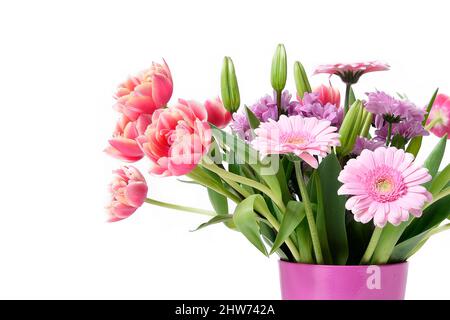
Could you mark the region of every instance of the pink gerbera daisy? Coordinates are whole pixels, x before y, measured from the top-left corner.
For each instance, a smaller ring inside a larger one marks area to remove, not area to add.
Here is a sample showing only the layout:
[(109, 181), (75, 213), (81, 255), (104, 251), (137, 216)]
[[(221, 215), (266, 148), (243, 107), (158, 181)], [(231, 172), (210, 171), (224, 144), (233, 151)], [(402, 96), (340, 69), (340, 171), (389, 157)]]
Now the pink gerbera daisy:
[(255, 130), (256, 138), (252, 141), (252, 145), (264, 156), (268, 154), (287, 154), (292, 153), (296, 155), (314, 168), (318, 168), (318, 161), (314, 156), (324, 157), (331, 151), (331, 147), (340, 145), (339, 140), (339, 134), (335, 132), (337, 128), (330, 125), (330, 121), (326, 120), (320, 120), (316, 118), (304, 118), (301, 116), (294, 116), (288, 117), (282, 114), (277, 122), (270, 118), (269, 122), (261, 123), (260, 127)]
[(352, 84), (356, 83), (363, 74), (371, 72), (389, 70), (390, 66), (385, 63), (377, 61), (372, 61), (368, 62), (348, 63), (349, 64), (342, 63), (321, 65), (316, 68), (314, 74), (325, 73), (332, 75), (336, 75), (340, 77), (345, 83)]
[(346, 204), (346, 208), (352, 211), (356, 221), (366, 223), (373, 219), (375, 225), (382, 228), (388, 222), (397, 225), (409, 219), (409, 213), (420, 218), (425, 202), (431, 201), (431, 194), (421, 185), (431, 180), (428, 170), (417, 164), (414, 160), (414, 155), (393, 147), (381, 147), (373, 151), (365, 150), (355, 159), (350, 159), (337, 179), (343, 184), (338, 191), (338, 195), (351, 195)]

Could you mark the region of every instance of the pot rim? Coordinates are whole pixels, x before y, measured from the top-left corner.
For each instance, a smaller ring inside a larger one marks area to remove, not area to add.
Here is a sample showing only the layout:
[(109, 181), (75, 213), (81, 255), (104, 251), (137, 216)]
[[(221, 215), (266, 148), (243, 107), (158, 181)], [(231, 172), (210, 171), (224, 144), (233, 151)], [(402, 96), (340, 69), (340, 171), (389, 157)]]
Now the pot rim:
[(395, 263), (383, 264), (379, 264), (357, 265), (335, 265), (313, 264), (308, 264), (304, 263), (287, 261), (279, 259), (279, 264), (282, 265), (294, 265), (313, 268), (316, 267), (331, 269), (355, 269), (366, 268), (370, 266), (377, 266), (381, 268), (398, 267), (404, 266), (408, 266), (409, 262), (407, 261)]

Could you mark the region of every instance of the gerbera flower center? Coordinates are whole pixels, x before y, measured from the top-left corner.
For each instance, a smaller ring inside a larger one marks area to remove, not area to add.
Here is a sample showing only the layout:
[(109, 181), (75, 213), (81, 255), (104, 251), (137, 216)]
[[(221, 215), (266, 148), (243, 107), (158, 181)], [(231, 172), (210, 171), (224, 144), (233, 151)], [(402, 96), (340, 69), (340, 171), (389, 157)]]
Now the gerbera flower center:
[(298, 144), (296, 145), (304, 144), (306, 141), (305, 137), (292, 137), (287, 140), (287, 143)]
[(407, 191), (407, 187), (403, 180), (401, 173), (391, 167), (385, 166), (387, 165), (382, 165), (370, 171), (366, 174), (365, 179), (368, 194), (376, 201), (381, 203), (390, 202), (394, 201), (403, 196)]
[(391, 180), (386, 178), (383, 178), (376, 181), (376, 189), (381, 193), (386, 193), (391, 191), (393, 187), (393, 184)]

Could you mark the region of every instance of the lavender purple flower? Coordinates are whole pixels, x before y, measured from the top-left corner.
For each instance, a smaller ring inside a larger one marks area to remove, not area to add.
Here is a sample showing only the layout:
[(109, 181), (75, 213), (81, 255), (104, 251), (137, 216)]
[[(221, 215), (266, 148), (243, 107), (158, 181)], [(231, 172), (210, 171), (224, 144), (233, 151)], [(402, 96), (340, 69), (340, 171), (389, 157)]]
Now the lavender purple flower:
[(383, 139), (383, 141), (375, 139), (369, 139), (362, 137), (357, 137), (354, 147), (351, 153), (357, 156), (360, 155), (363, 150), (366, 149), (373, 151), (377, 148), (383, 146), (385, 142)]
[[(276, 92), (273, 96), (267, 95), (261, 98), (249, 108), (261, 122), (267, 122), (271, 119), (276, 120), (278, 119), (278, 109), (276, 103)], [(233, 120), (230, 126), (233, 132), (238, 135), (242, 139), (248, 141), (252, 141), (250, 126), (248, 120), (244, 111), (240, 111), (233, 114)], [(292, 96), (286, 89), (282, 94), (281, 104), (282, 110), (288, 110), (293, 108), (299, 103), (296, 101), (291, 101)]]
[(329, 120), (333, 126), (339, 128), (342, 122), (343, 118), (343, 110), (337, 106), (332, 104), (328, 103), (324, 105), (319, 101), (319, 95), (316, 93), (306, 93), (303, 98), (301, 102), (294, 105), (287, 109), (288, 116), (297, 115), (301, 115), (304, 117), (314, 117), (320, 120)]
[(384, 119), (392, 123), (399, 122), (402, 120), (411, 121), (422, 121), (424, 117), (425, 112), (417, 107), (411, 102), (407, 100), (399, 100), (381, 91), (377, 91), (375, 92), (367, 93), (368, 97), (368, 100), (365, 105), (366, 109), (370, 112), (376, 115), (380, 115), (384, 117)]

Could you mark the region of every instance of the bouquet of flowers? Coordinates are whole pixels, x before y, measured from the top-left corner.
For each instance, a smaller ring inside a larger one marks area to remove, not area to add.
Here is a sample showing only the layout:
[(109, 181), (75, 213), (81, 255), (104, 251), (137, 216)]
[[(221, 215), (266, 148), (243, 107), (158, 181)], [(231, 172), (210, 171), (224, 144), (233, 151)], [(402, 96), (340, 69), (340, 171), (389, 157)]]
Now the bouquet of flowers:
[[(443, 224), (450, 214), (450, 165), (440, 170), (450, 126), (450, 97), (435, 91), (426, 107), (418, 107), (401, 94), (390, 95), (382, 91), (369, 92), (358, 98), (352, 88), (366, 73), (389, 70), (389, 65), (379, 62), (321, 65), (313, 72), (338, 76), (346, 85), (343, 103), (338, 89), (325, 85), (312, 89), (302, 63), (296, 61), (293, 68), (296, 87), (295, 98), (285, 89), (287, 74), (287, 60), (284, 45), (278, 45), (272, 61), (271, 80), (274, 95), (266, 95), (251, 105), (242, 105), (234, 65), (230, 57), (225, 57), (221, 74), (221, 97), (202, 102), (181, 99), (168, 105), (173, 89), (172, 75), (165, 61), (131, 77), (119, 86), (115, 95), (115, 109), (121, 114), (105, 153), (126, 162), (136, 162), (145, 157), (150, 165), (149, 173), (159, 176), (187, 176), (183, 181), (206, 187), (213, 211), (163, 202), (147, 197), (148, 189), (144, 176), (133, 166), (124, 166), (116, 171), (110, 189), (112, 196), (108, 207), (109, 221), (117, 221), (130, 217), (143, 203), (212, 216), (197, 229), (220, 223), (241, 234), (264, 255), (278, 254), (281, 260), (308, 264), (331, 265), (385, 264), (405, 261), (422, 247), (431, 236), (449, 228), (449, 224)], [(441, 138), (423, 164), (416, 161), (423, 139), (430, 131)]]

